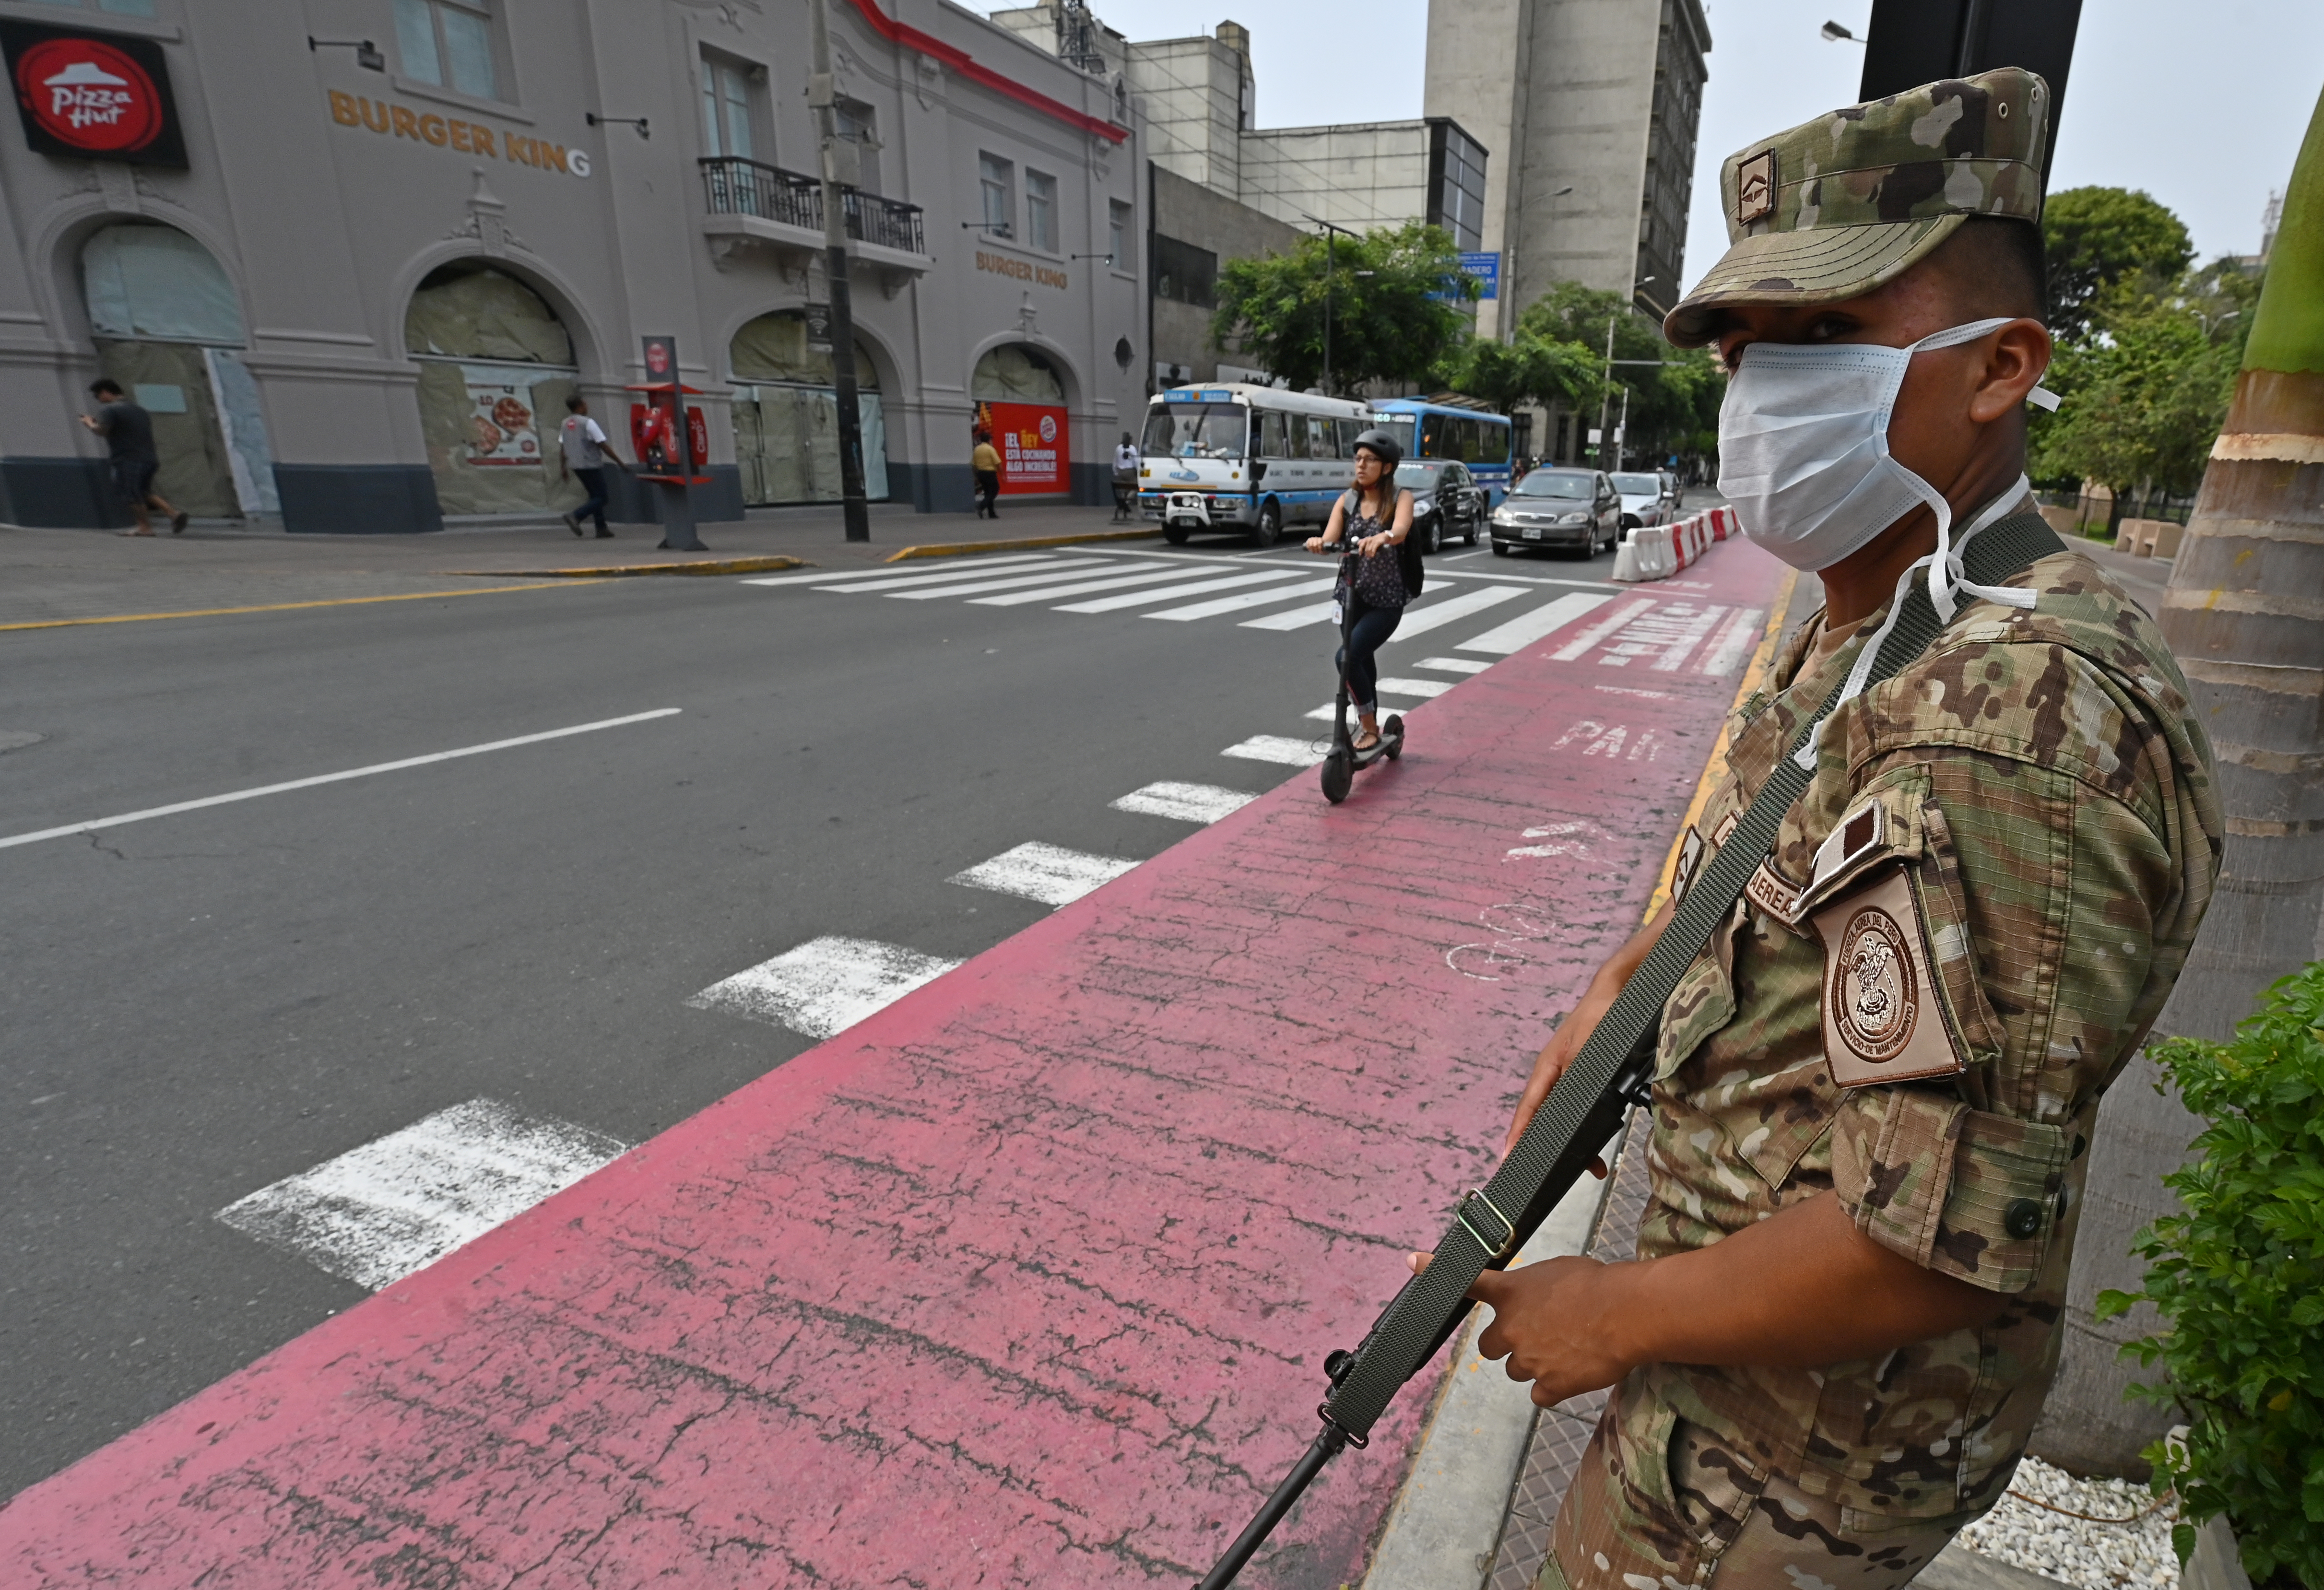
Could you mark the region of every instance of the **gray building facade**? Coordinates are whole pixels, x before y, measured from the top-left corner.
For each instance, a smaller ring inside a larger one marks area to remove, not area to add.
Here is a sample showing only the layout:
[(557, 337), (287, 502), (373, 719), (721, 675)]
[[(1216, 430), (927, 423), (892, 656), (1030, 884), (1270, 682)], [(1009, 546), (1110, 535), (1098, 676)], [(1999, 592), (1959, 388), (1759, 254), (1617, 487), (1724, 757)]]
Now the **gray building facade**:
[[(126, 60), (143, 51), (174, 104), (181, 161), (45, 149), (30, 123), (0, 126), (0, 173), (14, 246), (0, 253), (0, 520), (33, 526), (119, 523), (94, 439), (75, 422), (92, 379), (111, 373), (154, 411), (163, 493), (198, 512), (279, 518), (289, 530), (392, 533), (557, 512), (578, 498), (554, 464), (565, 396), (580, 393), (623, 451), (642, 335), (674, 335), (710, 440), (706, 519), (836, 495), (830, 358), (815, 345), (826, 289), (805, 0), (707, 7), (670, 0), (109, 0), (83, 5), (0, 0), (0, 24), (72, 34), (35, 87), (135, 99)], [(1111, 445), (1141, 407), (1146, 383), (1145, 184), (1120, 86), (944, 0), (830, 0), (838, 114), (859, 178), (847, 200), (872, 492), (929, 510), (969, 506), (971, 427), (980, 414), (1040, 415), (1056, 440), (1020, 488), (1104, 501)]]

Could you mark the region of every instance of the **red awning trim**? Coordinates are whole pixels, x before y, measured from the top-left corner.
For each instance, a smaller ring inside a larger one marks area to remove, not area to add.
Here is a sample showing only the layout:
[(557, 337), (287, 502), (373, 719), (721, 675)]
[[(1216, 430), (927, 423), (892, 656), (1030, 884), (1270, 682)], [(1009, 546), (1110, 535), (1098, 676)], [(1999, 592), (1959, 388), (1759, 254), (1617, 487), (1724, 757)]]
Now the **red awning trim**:
[(874, 0), (853, 0), (854, 5), (869, 23), (887, 40), (925, 53), (956, 73), (1089, 133), (1119, 143), (1127, 139), (1128, 130), (1105, 119), (1094, 117), (981, 65), (967, 53), (925, 32), (887, 16)]

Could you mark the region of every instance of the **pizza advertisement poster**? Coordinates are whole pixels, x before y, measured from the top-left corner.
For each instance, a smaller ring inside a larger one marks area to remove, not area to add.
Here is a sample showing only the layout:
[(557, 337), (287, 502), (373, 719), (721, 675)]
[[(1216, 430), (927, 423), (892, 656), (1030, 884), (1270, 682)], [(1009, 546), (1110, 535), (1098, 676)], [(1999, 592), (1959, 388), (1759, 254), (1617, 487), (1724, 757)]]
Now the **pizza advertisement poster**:
[(36, 152), (69, 158), (104, 160), (180, 169), (188, 167), (184, 141), (171, 88), (164, 51), (152, 40), (75, 28), (10, 20), (0, 22), (0, 55), (5, 57), (28, 147)]
[(468, 396), (468, 463), (477, 466), (539, 466), (543, 459), (529, 386), (499, 381), (481, 380), (471, 374), (466, 379)]
[(992, 442), (1001, 459), (1000, 492), (1003, 495), (1067, 492), (1070, 489), (1070, 447), (1066, 409), (1061, 406), (995, 402), (980, 406), (989, 414)]

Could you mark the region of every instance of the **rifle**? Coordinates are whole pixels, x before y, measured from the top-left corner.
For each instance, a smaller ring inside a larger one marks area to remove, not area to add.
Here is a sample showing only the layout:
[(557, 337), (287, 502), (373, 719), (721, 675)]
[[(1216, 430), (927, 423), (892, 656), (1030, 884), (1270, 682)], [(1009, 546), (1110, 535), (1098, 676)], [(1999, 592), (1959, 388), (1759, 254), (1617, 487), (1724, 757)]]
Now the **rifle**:
[[(1489, 1181), (1461, 1199), (1426, 1269), (1406, 1282), (1355, 1349), (1333, 1352), (1323, 1362), (1331, 1391), (1317, 1411), (1324, 1429), (1196, 1589), (1225, 1590), (1333, 1457), (1351, 1445), (1361, 1448), (1395, 1393), (1452, 1337), (1473, 1306), (1465, 1294), (1486, 1268), (1501, 1269), (1554, 1209), (1618, 1129), (1627, 1109), (1649, 1098), (1662, 1008), (1771, 848), (1783, 818), (1812, 780), (1814, 758), (1800, 760), (1842, 691), (1839, 685), (1803, 726), (1729, 836), (1688, 881), (1664, 931), (1557, 1081)], [(1970, 580), (1997, 585), (2064, 547), (2039, 518), (2030, 514), (1998, 520), (1958, 547)], [(1882, 682), (1918, 657), (1943, 629), (1923, 581), (1912, 584), (1866, 678)]]

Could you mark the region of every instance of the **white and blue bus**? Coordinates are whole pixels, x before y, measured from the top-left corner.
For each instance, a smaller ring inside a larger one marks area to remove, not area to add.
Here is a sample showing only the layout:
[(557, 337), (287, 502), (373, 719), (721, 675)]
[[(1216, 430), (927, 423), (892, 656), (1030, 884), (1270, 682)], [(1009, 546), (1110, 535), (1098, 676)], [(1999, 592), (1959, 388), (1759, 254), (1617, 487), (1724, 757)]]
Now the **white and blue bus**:
[(1490, 506), (1498, 507), (1508, 495), (1511, 483), (1513, 432), (1510, 417), (1493, 412), (1480, 401), (1452, 394), (1440, 394), (1430, 398), (1383, 400), (1371, 404), (1376, 424), (1396, 435), (1408, 461), (1457, 461), (1465, 464), (1478, 484), (1488, 492)]
[(1273, 545), (1289, 526), (1326, 523), (1333, 504), (1352, 483), (1353, 440), (1371, 422), (1365, 404), (1239, 382), (1169, 389), (1151, 398), (1142, 441), (1139, 502), (1144, 518), (1159, 521), (1169, 542), (1181, 545), (1196, 530), (1235, 529), (1261, 546)]

